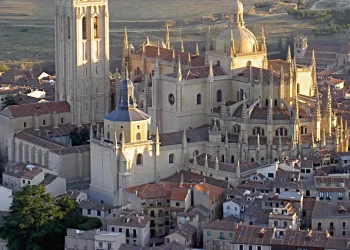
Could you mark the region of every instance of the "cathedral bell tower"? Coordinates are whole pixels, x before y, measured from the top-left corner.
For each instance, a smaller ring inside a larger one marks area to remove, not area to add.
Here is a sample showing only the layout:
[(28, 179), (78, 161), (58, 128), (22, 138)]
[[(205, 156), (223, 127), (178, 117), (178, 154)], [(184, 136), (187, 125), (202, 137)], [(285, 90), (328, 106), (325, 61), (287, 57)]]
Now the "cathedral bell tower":
[(98, 121), (103, 121), (104, 116), (109, 112), (109, 93), (110, 89), (109, 78), (109, 25), (108, 0), (56, 0), (55, 34), (56, 56), (56, 101), (67, 101), (71, 107), (72, 119), (75, 124), (80, 125), (86, 123), (94, 123)]

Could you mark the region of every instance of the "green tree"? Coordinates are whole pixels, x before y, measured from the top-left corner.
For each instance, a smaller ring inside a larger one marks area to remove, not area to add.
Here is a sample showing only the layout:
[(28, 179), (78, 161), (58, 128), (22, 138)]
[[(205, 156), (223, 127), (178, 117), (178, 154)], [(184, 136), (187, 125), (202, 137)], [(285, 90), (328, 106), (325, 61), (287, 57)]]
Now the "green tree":
[(8, 66), (4, 64), (0, 64), (0, 72), (5, 72), (9, 70), (9, 67)]
[(4, 99), (4, 100), (1, 105), (1, 110), (7, 107), (7, 106), (16, 105), (16, 103), (14, 99), (13, 95), (9, 95), (11, 94), (7, 95)]
[(53, 225), (55, 221), (62, 219), (64, 215), (62, 211), (60, 211), (60, 207), (55, 204), (56, 200), (52, 198), (50, 194), (46, 194), (43, 185), (39, 185), (37, 186), (26, 186), (14, 196), (12, 206), (11, 204), (9, 215), (4, 218), (4, 225), (1, 231), (1, 237), (7, 240), (7, 245), (9, 250), (17, 250), (21, 249), (32, 250), (38, 250), (43, 249), (42, 245), (46, 236), (52, 233), (56, 233)]

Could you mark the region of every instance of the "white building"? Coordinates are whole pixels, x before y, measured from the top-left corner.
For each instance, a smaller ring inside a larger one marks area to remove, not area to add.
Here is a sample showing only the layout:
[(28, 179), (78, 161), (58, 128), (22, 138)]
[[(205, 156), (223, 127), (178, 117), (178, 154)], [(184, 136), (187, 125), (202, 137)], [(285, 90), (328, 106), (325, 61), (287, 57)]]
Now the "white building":
[(118, 250), (121, 245), (125, 243), (125, 234), (121, 233), (115, 233), (111, 232), (101, 231), (99, 229), (87, 231), (83, 231), (74, 229), (67, 229), (67, 235), (65, 238), (65, 250), (83, 249), (86, 250), (106, 249), (111, 250)]
[(240, 208), (240, 204), (238, 204), (232, 200), (230, 200), (223, 203), (223, 211), (224, 217), (227, 217), (232, 215), (240, 219), (240, 214), (241, 210)]
[(22, 187), (29, 185), (42, 185), (45, 187), (46, 193), (51, 193), (52, 196), (55, 196), (66, 191), (66, 180), (58, 176), (55, 172), (48, 169), (42, 168), (35, 164), (27, 164), (20, 162), (19, 163), (12, 165), (7, 166), (2, 174), (3, 178), (3, 185), (8, 188), (14, 191), (20, 191)]
[(0, 201), (1, 199), (0, 206), (0, 211), (9, 211), (9, 209), (12, 203), (13, 198), (12, 195), (12, 190), (3, 186), (0, 186)]

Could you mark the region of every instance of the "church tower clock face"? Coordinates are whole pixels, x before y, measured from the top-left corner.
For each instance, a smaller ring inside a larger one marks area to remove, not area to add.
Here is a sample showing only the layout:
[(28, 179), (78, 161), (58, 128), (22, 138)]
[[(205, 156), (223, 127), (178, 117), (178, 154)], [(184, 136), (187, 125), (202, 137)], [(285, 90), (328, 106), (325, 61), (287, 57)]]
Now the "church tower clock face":
[(175, 101), (175, 98), (173, 94), (169, 94), (168, 99), (170, 105), (174, 105)]

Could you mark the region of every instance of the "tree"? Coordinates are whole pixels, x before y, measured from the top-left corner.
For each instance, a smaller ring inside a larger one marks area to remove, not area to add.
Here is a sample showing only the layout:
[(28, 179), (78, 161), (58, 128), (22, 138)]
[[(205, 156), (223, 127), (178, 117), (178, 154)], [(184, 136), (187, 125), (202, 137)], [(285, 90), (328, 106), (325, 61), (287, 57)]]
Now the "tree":
[(7, 246), (9, 250), (60, 250), (64, 248), (63, 246), (67, 228), (73, 228), (83, 230), (90, 230), (95, 228), (99, 228), (103, 225), (98, 218), (90, 218), (82, 215), (75, 201), (67, 197), (60, 199), (53, 198), (50, 194), (46, 194), (43, 185), (36, 186), (26, 186), (14, 196), (10, 211), (8, 216), (4, 217), (4, 224), (0, 231), (0, 237), (7, 240)]
[(9, 67), (8, 66), (4, 64), (0, 64), (0, 72), (5, 72), (9, 70)]
[(54, 232), (54, 228), (49, 227), (57, 220), (62, 219), (64, 215), (62, 211), (60, 211), (60, 207), (55, 204), (55, 200), (50, 194), (46, 194), (43, 186), (41, 184), (37, 186), (26, 186), (14, 196), (12, 206), (11, 204), (9, 215), (4, 218), (4, 225), (1, 229), (1, 237), (7, 240), (7, 245), (9, 250), (13, 250), (24, 249), (29, 250), (33, 249), (38, 250), (43, 249), (41, 246), (46, 236)]
[(7, 106), (16, 105), (16, 103), (14, 99), (13, 95), (8, 94), (10, 95), (5, 96), (4, 101), (3, 101), (1, 106), (1, 110), (7, 107)]

